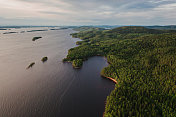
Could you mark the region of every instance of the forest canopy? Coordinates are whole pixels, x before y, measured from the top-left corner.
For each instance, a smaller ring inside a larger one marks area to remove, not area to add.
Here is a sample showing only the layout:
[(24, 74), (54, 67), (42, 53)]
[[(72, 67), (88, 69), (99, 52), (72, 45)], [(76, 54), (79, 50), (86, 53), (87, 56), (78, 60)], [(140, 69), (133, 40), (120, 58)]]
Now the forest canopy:
[(106, 108), (105, 110), (104, 117), (124, 117), (128, 116), (143, 117), (161, 117), (159, 116), (168, 117), (176, 117), (176, 30), (163, 30), (149, 29), (144, 27), (132, 26), (127, 26), (125, 27), (121, 27), (109, 30), (104, 30), (97, 28), (90, 29), (81, 31), (77, 33), (72, 34), (73, 37), (82, 39), (82, 42), (77, 42), (80, 46), (70, 49), (67, 56), (64, 61), (73, 61), (81, 59), (82, 61), (86, 60), (90, 57), (99, 55), (107, 57), (108, 62), (110, 63), (108, 67), (104, 68), (101, 73), (104, 76), (110, 77), (116, 79), (118, 82), (115, 88), (107, 98)]

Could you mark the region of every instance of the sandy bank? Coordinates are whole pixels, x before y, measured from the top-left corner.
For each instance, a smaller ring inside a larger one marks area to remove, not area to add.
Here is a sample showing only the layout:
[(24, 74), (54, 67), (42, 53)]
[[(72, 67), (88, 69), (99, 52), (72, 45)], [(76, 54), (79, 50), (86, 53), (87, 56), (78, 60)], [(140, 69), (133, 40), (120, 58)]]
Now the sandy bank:
[(107, 78), (117, 84), (117, 82), (114, 78), (108, 77), (101, 75), (102, 77)]

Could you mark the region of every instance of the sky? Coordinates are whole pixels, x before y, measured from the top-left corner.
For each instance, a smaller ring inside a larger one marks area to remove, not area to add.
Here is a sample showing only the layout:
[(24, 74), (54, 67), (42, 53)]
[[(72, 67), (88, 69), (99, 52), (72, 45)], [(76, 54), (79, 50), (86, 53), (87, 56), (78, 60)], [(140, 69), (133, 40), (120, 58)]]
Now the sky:
[(176, 0), (0, 0), (0, 25), (55, 25), (59, 26), (68, 25), (172, 25), (176, 24)]

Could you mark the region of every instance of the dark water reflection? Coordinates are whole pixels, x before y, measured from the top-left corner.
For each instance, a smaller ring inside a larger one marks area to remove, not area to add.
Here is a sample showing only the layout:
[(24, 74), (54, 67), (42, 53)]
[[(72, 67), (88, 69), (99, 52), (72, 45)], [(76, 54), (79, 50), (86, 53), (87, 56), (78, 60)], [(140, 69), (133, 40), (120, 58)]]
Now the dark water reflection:
[[(70, 63), (62, 63), (62, 60), (67, 54), (68, 49), (75, 46), (75, 42), (79, 39), (73, 39), (69, 34), (73, 32), (70, 28), (67, 30), (63, 30), (39, 32), (26, 33), (18, 34), (12, 34), (4, 35), (0, 34), (0, 117), (101, 117), (103, 113), (105, 101), (107, 96), (111, 92), (114, 87), (114, 83), (110, 81), (100, 77), (100, 72), (103, 67), (107, 66), (106, 60), (102, 57), (93, 57), (84, 63), (83, 68), (78, 70), (77, 69), (73, 69)], [(31, 38), (35, 36), (42, 36), (43, 38), (33, 43)], [(33, 68), (27, 70), (25, 69), (32, 61), (36, 62)], [(43, 64), (40, 59), (44, 56), (46, 56), (49, 58), (47, 62)], [(28, 29), (15, 29), (18, 31), (26, 30)]]

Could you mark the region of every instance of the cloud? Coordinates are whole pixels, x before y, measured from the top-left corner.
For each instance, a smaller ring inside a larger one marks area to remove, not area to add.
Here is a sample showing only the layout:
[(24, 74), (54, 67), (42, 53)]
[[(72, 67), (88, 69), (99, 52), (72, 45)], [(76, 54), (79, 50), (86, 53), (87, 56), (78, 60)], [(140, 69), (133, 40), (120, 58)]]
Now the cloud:
[[(51, 25), (99, 25), (103, 24), (118, 25), (160, 25), (175, 24), (176, 22), (174, 19), (176, 18), (176, 1), (174, 0), (116, 0), (51, 0), (0, 0), (1, 7), (0, 8), (0, 24), (3, 25), (13, 24), (30, 25), (46, 25), (44, 24)], [(6, 21), (2, 20), (6, 18)]]

